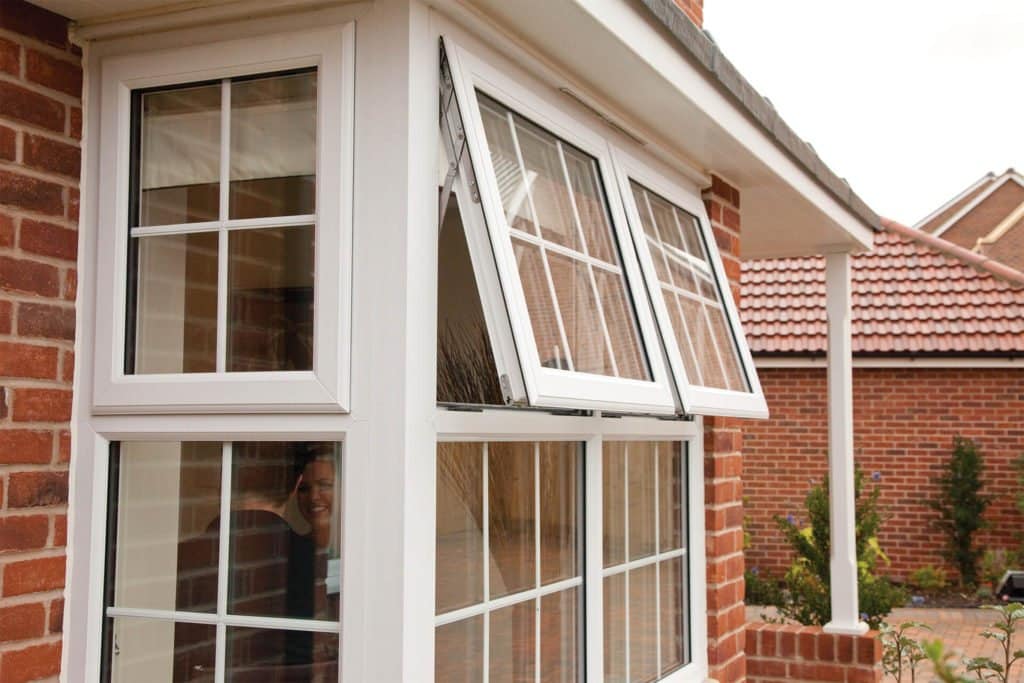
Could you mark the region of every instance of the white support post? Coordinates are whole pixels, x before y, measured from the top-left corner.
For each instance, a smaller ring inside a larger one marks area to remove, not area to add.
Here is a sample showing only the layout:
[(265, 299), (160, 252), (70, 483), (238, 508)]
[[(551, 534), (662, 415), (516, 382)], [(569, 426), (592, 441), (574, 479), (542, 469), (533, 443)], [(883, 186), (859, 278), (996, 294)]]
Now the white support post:
[(830, 526), (831, 551), (830, 564), (831, 598), (831, 621), (823, 627), (827, 633), (864, 634), (869, 627), (859, 619), (858, 598), (858, 575), (855, 545), (855, 522), (853, 428), (850, 256), (847, 252), (826, 255), (826, 286), (828, 341), (827, 362), (829, 450)]

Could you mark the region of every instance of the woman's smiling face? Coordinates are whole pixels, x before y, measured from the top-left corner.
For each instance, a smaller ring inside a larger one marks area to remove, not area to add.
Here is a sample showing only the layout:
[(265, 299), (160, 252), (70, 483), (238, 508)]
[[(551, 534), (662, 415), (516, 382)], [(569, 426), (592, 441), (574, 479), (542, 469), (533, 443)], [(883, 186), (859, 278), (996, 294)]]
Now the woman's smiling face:
[(297, 500), (299, 509), (303, 516), (315, 530), (319, 528), (329, 528), (333, 508), (335, 468), (332, 460), (318, 459), (308, 463), (304, 469), (297, 490)]

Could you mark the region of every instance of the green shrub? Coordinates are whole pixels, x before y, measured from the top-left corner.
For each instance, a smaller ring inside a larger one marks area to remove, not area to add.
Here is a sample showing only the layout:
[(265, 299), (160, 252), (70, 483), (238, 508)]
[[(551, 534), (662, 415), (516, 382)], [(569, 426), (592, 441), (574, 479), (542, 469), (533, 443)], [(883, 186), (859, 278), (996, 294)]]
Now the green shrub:
[(762, 576), (757, 568), (745, 570), (745, 602), (750, 605), (757, 605), (761, 606), (778, 604), (782, 596), (782, 590), (777, 579), (769, 576)]
[[(774, 518), (784, 536), (796, 553), (796, 558), (783, 579), (783, 595), (775, 604), (781, 616), (809, 625), (825, 625), (831, 618), (830, 588), (829, 492), (827, 476), (821, 484), (813, 487), (806, 496), (805, 502), (810, 526), (803, 527), (791, 516)], [(855, 545), (858, 568), (858, 598), (862, 616), (872, 628), (878, 628), (883, 618), (896, 606), (906, 602), (906, 593), (889, 580), (876, 574), (878, 561), (889, 562), (878, 544), (878, 535), (883, 519), (879, 504), (880, 491), (877, 486), (864, 495), (862, 472), (855, 472)]]
[(1000, 581), (1007, 570), (1018, 567), (1023, 559), (1022, 553), (1009, 549), (992, 549), (984, 551), (981, 559), (980, 568), (981, 578), (986, 588), (990, 589), (993, 595)]
[(955, 436), (953, 452), (943, 475), (938, 478), (939, 496), (929, 503), (940, 515), (934, 524), (948, 543), (944, 555), (958, 569), (961, 585), (973, 586), (977, 585), (978, 574), (977, 569), (983, 551), (974, 544), (975, 534), (985, 526), (983, 514), (991, 502), (990, 498), (982, 494), (984, 465), (981, 452), (971, 439)]
[(908, 581), (911, 586), (927, 594), (935, 594), (939, 593), (947, 587), (948, 583), (946, 572), (944, 569), (936, 567), (932, 565), (926, 565), (912, 572), (908, 578)]

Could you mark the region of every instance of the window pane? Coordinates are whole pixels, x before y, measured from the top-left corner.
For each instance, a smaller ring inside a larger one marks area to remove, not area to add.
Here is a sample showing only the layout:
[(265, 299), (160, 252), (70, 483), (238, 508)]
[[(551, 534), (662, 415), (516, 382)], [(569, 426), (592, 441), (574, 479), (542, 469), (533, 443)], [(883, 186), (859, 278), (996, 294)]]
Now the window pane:
[(656, 552), (655, 521), (655, 454), (656, 444), (649, 442), (631, 442), (627, 445), (629, 542), (629, 560), (638, 559), (652, 555)]
[(620, 564), (626, 560), (626, 520), (625, 516), (626, 470), (625, 442), (604, 442), (603, 447), (603, 563), (605, 567)]
[(660, 517), (659, 522), (659, 552), (664, 552), (684, 547), (684, 521), (686, 513), (683, 493), (686, 489), (684, 463), (679, 442), (658, 443), (658, 476)]
[(115, 478), (117, 485), (116, 503), (117, 530), (114, 551), (114, 604), (123, 607), (203, 612), (216, 612), (218, 546), (222, 447), (220, 443), (132, 442), (119, 444)]
[(587, 264), (569, 258), (550, 251), (546, 253), (564, 328), (575, 371), (612, 376), (615, 374), (601, 323), (600, 316)]
[(626, 628), (626, 576), (624, 572), (606, 577), (603, 582), (604, 644), (604, 666), (606, 683), (626, 683), (626, 659), (628, 655)]
[(316, 138), (316, 71), (302, 73), (232, 81), (231, 102), (230, 219), (276, 216), (313, 214), (315, 210)]
[(686, 607), (686, 588), (683, 557), (660, 562), (661, 664), (662, 676), (686, 664), (686, 635), (685, 631)]
[(541, 365), (550, 368), (569, 369), (569, 360), (570, 356), (562, 342), (558, 324), (558, 315), (551, 297), (548, 278), (539, 248), (519, 240), (512, 240), (513, 247)]
[(457, 198), (453, 196), (449, 201), (439, 237), (438, 273), (437, 360), (437, 401), (451, 403), (504, 405), (504, 397), (500, 384), (468, 247)]
[(310, 226), (233, 231), (229, 233), (229, 318), (228, 371), (265, 371), (312, 370), (314, 321), (314, 228)]
[(221, 132), (221, 84), (216, 84), (143, 93), (140, 97), (140, 148), (138, 152), (138, 169), (139, 205), (136, 226), (163, 225), (217, 220), (219, 213), (219, 180)]
[(619, 260), (597, 160), (482, 94), (477, 92), (483, 125), (510, 235), (541, 366), (599, 375), (651, 380)]
[[(710, 253), (700, 232), (698, 220), (632, 180), (631, 185), (644, 230), (648, 237), (646, 241), (669, 313), (670, 323), (679, 346), (689, 382), (694, 385), (748, 392), (750, 388), (743, 372), (736, 344), (724, 314), (722, 294), (713, 279)], [(677, 300), (681, 311), (673, 310)], [(693, 297), (682, 295), (684, 291)]]
[(535, 515), (534, 498), (535, 492), (534, 443), (490, 443), (489, 448), (489, 494), (490, 596), (494, 598), (535, 587), (537, 582), (535, 556)]
[(629, 666), (631, 683), (636, 683), (656, 680), (658, 676), (658, 627), (657, 574), (656, 565), (651, 564), (629, 572), (628, 578), (629, 608)]
[(340, 498), (340, 461), (336, 443), (247, 442), (233, 444), (231, 536), (230, 540), (228, 609), (230, 613), (260, 616), (337, 620), (339, 615), (340, 533), (336, 500)]
[(106, 650), (110, 652), (108, 680), (114, 683), (133, 683), (144, 681), (186, 683), (213, 683), (215, 670), (216, 627), (211, 625), (189, 624), (163, 620), (119, 617), (107, 620), (107, 638), (114, 638)]
[(639, 335), (635, 317), (630, 306), (625, 284), (619, 276), (596, 266), (593, 270), (596, 280), (598, 294), (603, 311), (607, 328), (617, 365), (618, 376), (633, 379), (648, 380), (651, 376), (645, 357), (638, 346), (631, 342)]
[(212, 372), (216, 370), (218, 236), (216, 232), (151, 236), (131, 239), (136, 253), (135, 276), (136, 290), (134, 332), (134, 372), (139, 374), (166, 373)]
[(532, 599), (490, 613), (489, 664), (489, 682), (494, 683), (526, 683), (534, 681), (536, 661), (535, 652), (536, 635), (535, 630), (536, 604)]
[(230, 683), (253, 683), (269, 681), (291, 682), (308, 681), (327, 683), (338, 680), (339, 638), (337, 634), (251, 628), (229, 627), (227, 633), (226, 671), (225, 680)]
[(483, 598), (483, 444), (439, 443), (437, 459), (436, 607), (438, 614), (481, 602)]
[(576, 457), (580, 449), (578, 443), (541, 443), (540, 464), (540, 529), (541, 583), (544, 585), (573, 577), (581, 573), (580, 563), (578, 558), (579, 542), (577, 538), (580, 483), (578, 473), (580, 460)]
[(588, 254), (610, 264), (618, 265), (617, 254), (611, 240), (610, 222), (603, 194), (598, 184), (600, 176), (598, 168), (594, 159), (571, 147), (562, 145), (579, 218), (584, 235)]
[(578, 667), (581, 645), (578, 634), (579, 624), (579, 589), (572, 588), (567, 590), (541, 597), (540, 618), (541, 622), (540, 647), (540, 664), (541, 680), (545, 683), (575, 683), (579, 681)]
[(435, 673), (434, 680), (438, 683), (481, 683), (483, 679), (484, 617), (481, 615), (438, 627), (435, 636)]

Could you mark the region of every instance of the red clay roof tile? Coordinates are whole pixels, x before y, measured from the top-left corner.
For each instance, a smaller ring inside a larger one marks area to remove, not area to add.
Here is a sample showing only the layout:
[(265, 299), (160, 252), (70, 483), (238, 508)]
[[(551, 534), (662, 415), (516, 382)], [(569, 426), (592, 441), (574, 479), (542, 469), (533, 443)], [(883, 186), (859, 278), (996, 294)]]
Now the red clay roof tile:
[[(1024, 353), (1024, 275), (941, 239), (883, 219), (884, 232), (877, 233), (873, 250), (851, 256), (853, 352), (895, 354), (920, 352), (940, 354), (971, 353), (1011, 354)], [(827, 346), (824, 257), (809, 257), (751, 261), (743, 264), (741, 311), (746, 336), (753, 353), (823, 354)]]

